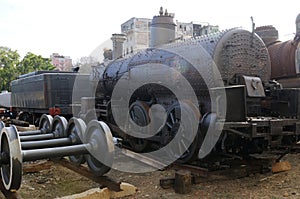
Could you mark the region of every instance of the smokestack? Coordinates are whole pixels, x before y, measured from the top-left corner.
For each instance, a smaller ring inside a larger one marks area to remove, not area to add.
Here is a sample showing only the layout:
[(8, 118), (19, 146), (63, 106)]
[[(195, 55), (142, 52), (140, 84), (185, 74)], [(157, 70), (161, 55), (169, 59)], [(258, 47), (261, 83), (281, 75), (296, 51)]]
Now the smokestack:
[(175, 40), (175, 26), (176, 26), (173, 21), (174, 16), (168, 13), (166, 9), (164, 14), (163, 12), (163, 8), (161, 6), (158, 16), (154, 16), (152, 20), (152, 22), (150, 26), (150, 47), (156, 47), (165, 44), (169, 43)]
[(300, 37), (300, 15), (299, 13), (296, 19), (296, 37)]
[(255, 33), (263, 40), (266, 46), (268, 46), (272, 44), (277, 41), (278, 41), (279, 38), (278, 31), (276, 28), (270, 25), (268, 26), (264, 26), (258, 27), (255, 29)]
[(112, 59), (116, 59), (122, 57), (123, 53), (123, 46), (124, 42), (126, 39), (126, 35), (124, 34), (112, 34), (111, 41), (112, 39), (113, 45)]

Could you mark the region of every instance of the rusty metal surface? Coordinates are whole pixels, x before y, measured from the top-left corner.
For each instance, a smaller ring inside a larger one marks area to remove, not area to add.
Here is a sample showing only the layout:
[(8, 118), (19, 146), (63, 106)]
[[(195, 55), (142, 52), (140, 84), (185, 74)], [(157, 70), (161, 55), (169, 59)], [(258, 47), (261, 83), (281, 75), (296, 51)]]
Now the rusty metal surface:
[(270, 60), (267, 49), (265, 45), (262, 41), (257, 35), (245, 30), (241, 29), (233, 29), (224, 33), (216, 45), (214, 52), (213, 58), (221, 73), (223, 80), (229, 82), (233, 79), (236, 74), (241, 74), (249, 76), (255, 76), (260, 77), (263, 82), (269, 81), (271, 70), (271, 65)]
[(289, 77), (291, 78), (287, 78), (279, 79), (278, 81), (282, 86), (284, 88), (300, 88), (300, 77)]
[(297, 47), (297, 42), (296, 42), (292, 40), (291, 40), (283, 42), (279, 42), (269, 46), (268, 48), (272, 65), (271, 79), (287, 78), (286, 77), (296, 76), (295, 55), (295, 54)]

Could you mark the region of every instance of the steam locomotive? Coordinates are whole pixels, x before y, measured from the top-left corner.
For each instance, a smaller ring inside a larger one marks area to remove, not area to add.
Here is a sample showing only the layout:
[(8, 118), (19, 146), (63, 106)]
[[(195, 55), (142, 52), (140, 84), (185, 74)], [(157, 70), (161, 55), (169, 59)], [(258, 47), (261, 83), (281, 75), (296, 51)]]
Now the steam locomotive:
[[(121, 137), (125, 143), (135, 151), (140, 152), (154, 151), (163, 148), (172, 143), (173, 148), (179, 150), (175, 155), (178, 162), (187, 162), (195, 157), (204, 158), (212, 154), (221, 153), (240, 155), (247, 155), (253, 153), (259, 153), (274, 147), (291, 146), (299, 142), (300, 126), (300, 83), (298, 75), (300, 66), (300, 27), (300, 15), (296, 18), (297, 32), (295, 38), (286, 42), (280, 42), (276, 36), (276, 29), (270, 26), (258, 28), (252, 32), (240, 28), (236, 28), (183, 41), (174, 42), (175, 28), (172, 16), (162, 13), (154, 17), (151, 26), (151, 47), (123, 57), (121, 49), (114, 49), (113, 59), (105, 64), (105, 68), (95, 67), (89, 78), (76, 74), (81, 81), (62, 79), (70, 85), (75, 82), (75, 86), (60, 85), (67, 89), (69, 93), (54, 94), (51, 85), (52, 80), (48, 79), (37, 95), (32, 96), (31, 83), (24, 84), (38, 78), (45, 80), (49, 74), (45, 72), (24, 77), (12, 82), (12, 106), (14, 110), (30, 113), (39, 110), (34, 116), (38, 117), (49, 110), (52, 115), (61, 114), (69, 118), (73, 115), (79, 116), (84, 119), (86, 123), (93, 119), (101, 120), (108, 124), (115, 137)], [(113, 38), (115, 48), (122, 46), (123, 36), (115, 34)], [(77, 103), (73, 103), (70, 97), (71, 90), (76, 95)], [(24, 103), (39, 98), (38, 105), (30, 107), (33, 103)], [(90, 85), (89, 89), (78, 89), (78, 85)], [(139, 133), (138, 129), (145, 129), (145, 134)], [(44, 98), (51, 104), (45, 106)], [(48, 93), (51, 98), (40, 96)], [(62, 77), (70, 74), (61, 73)], [(61, 90), (54, 87), (55, 92)], [(57, 104), (60, 99), (66, 99)], [(46, 93), (45, 88), (49, 89)]]

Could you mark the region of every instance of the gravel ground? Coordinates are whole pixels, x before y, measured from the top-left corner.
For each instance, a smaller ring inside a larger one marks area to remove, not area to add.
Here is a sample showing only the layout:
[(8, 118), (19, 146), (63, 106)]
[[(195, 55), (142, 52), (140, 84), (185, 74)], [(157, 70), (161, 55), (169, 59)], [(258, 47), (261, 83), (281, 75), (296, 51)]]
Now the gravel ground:
[[(127, 199), (144, 198), (212, 198), (264, 198), (268, 199), (295, 198), (300, 198), (300, 154), (288, 154), (283, 160), (289, 161), (292, 166), (291, 170), (275, 174), (270, 172), (263, 174), (252, 174), (246, 177), (231, 179), (224, 178), (216, 179), (201, 179), (201, 183), (192, 185), (192, 190), (188, 195), (176, 194), (172, 188), (168, 189), (162, 189), (159, 185), (159, 180), (163, 178), (174, 177), (174, 171), (170, 169), (141, 174), (126, 173), (113, 170), (107, 174), (109, 177), (118, 181), (131, 183), (137, 187), (138, 191), (135, 195), (126, 197)], [(23, 175), (22, 185), (19, 194), (24, 198), (37, 198), (50, 199), (64, 196), (82, 192), (89, 189), (97, 187), (97, 184), (59, 165), (51, 164), (50, 169), (41, 171), (36, 173), (28, 173)]]

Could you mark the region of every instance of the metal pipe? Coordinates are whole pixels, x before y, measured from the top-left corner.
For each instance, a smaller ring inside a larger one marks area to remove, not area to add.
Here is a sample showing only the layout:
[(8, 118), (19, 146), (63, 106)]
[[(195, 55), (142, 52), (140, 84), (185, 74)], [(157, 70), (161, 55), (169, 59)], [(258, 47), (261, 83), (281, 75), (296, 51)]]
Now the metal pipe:
[(48, 147), (46, 148), (61, 146), (67, 145), (71, 145), (72, 143), (72, 138), (68, 137), (69, 138), (63, 138), (53, 139), (45, 140), (33, 141), (21, 142), (21, 145), (22, 149), (30, 149), (43, 148)]
[(42, 159), (55, 158), (66, 156), (75, 155), (79, 155), (88, 154), (92, 147), (91, 144), (81, 144), (79, 145), (75, 145), (62, 147), (48, 148), (41, 149), (27, 150), (22, 150), (22, 156), (23, 162), (28, 161), (33, 161)]
[(20, 140), (21, 142), (26, 141), (31, 141), (42, 140), (55, 138), (55, 134), (53, 133), (49, 133), (45, 134), (32, 135), (28, 136), (20, 136)]
[[(59, 116), (55, 116), (52, 123), (52, 121), (51, 116), (45, 116), (43, 115), (40, 122), (39, 126), (39, 130), (28, 131), (24, 132), (18, 132), (21, 141), (30, 141), (46, 139), (57, 138), (66, 137), (65, 134), (65, 130), (67, 127), (67, 120), (63, 117)], [(54, 125), (55, 127), (52, 126)]]
[(41, 129), (39, 130), (27, 131), (23, 132), (19, 132), (19, 136), (25, 136), (36, 135), (46, 133), (46, 129)]

